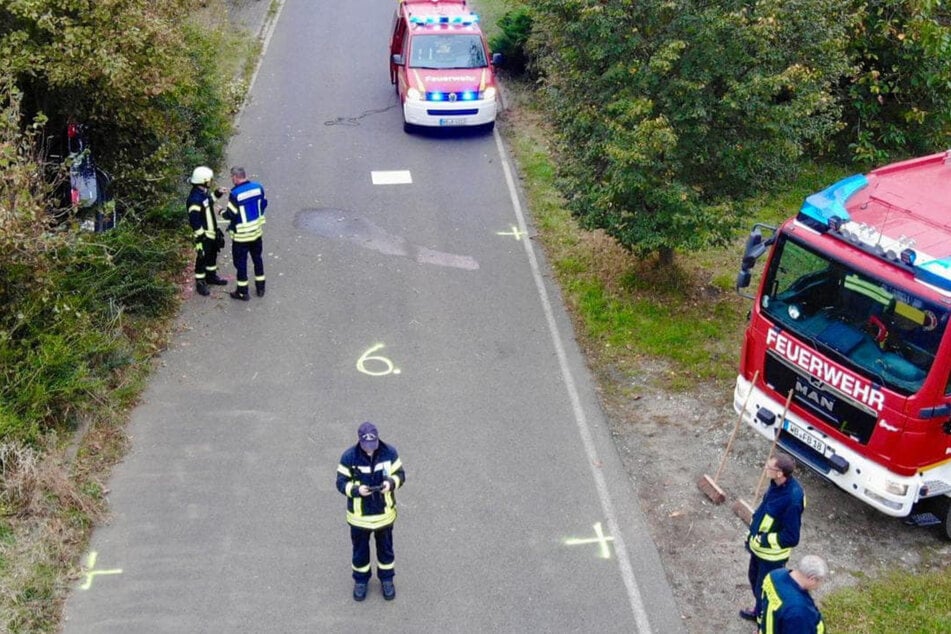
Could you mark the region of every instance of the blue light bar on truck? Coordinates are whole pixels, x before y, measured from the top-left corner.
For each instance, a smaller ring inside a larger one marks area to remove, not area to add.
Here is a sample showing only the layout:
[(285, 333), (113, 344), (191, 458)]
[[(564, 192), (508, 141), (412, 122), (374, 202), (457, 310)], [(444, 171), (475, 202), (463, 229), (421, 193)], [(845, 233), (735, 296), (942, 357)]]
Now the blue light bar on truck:
[(851, 196), (868, 185), (868, 180), (865, 175), (858, 174), (846, 178), (819, 192), (807, 197), (800, 210), (798, 219), (811, 227), (821, 230), (829, 229), (833, 218), (837, 218), (841, 222), (847, 222), (851, 218), (845, 206)]
[(808, 197), (801, 207), (796, 220), (815, 230), (823, 233), (828, 232), (884, 260), (902, 265), (913, 272), (917, 279), (945, 292), (951, 292), (951, 258), (937, 259), (914, 248), (914, 240), (902, 236), (898, 238), (883, 235), (874, 227), (853, 221), (846, 207), (848, 200), (856, 193), (868, 185), (867, 176), (859, 174), (848, 177), (823, 190)]
[(951, 291), (951, 260), (947, 259), (937, 259), (922, 263), (914, 267), (916, 278), (926, 283), (945, 291)]

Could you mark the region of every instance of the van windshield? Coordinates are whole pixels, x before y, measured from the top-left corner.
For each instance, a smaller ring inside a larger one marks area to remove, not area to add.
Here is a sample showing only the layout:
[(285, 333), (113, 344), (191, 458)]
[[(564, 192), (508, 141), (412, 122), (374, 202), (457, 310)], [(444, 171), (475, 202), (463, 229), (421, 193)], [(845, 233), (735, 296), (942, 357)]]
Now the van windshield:
[(946, 310), (934, 303), (863, 271), (856, 270), (783, 236), (767, 273), (762, 300), (763, 311), (781, 327), (810, 342), (815, 348), (877, 382), (905, 395), (918, 392), (931, 367), (946, 328), (949, 316)]
[(431, 35), (417, 35), (411, 39), (410, 66), (417, 68), (444, 69), (481, 68), (488, 65), (484, 48), (480, 36), (471, 34), (435, 34)]

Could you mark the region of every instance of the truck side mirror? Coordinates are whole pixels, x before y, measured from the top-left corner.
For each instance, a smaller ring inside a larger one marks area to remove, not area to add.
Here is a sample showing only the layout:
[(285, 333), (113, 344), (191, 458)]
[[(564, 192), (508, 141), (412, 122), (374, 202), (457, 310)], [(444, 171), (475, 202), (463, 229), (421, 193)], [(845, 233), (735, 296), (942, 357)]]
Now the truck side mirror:
[(403, 66), (404, 65), (403, 56), (400, 54), (393, 54), (391, 58), (391, 62), (395, 65), (399, 66)]
[(741, 269), (737, 276), (736, 281), (736, 289), (748, 288), (751, 282), (751, 272), (745, 269)]
[[(764, 225), (758, 223), (749, 234), (745, 245), (739, 273), (736, 280), (736, 290), (740, 295), (749, 299), (755, 299), (750, 295), (739, 290), (749, 287), (751, 282), (751, 272), (757, 260), (766, 252), (768, 248), (775, 240), (775, 233), (776, 229), (768, 225)], [(764, 239), (763, 235), (760, 229), (762, 227), (770, 229), (774, 232), (768, 239)]]
[(501, 53), (492, 53), (492, 66), (501, 66), (503, 63), (503, 57)]

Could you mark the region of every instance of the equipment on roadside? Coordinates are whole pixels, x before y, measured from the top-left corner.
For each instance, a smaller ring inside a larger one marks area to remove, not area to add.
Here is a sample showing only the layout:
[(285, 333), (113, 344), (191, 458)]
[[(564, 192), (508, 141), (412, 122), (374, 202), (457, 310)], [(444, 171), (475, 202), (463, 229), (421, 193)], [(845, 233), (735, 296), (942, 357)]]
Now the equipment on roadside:
[[(697, 482), (698, 488), (715, 504), (722, 504), (726, 499), (726, 494), (718, 484), (719, 479), (724, 468), (735, 438), (741, 424), (749, 402), (752, 392), (752, 388), (747, 394), (737, 420), (727, 443), (717, 470), (712, 478), (708, 474), (704, 474)], [(759, 373), (754, 374), (753, 383), (755, 384)]]

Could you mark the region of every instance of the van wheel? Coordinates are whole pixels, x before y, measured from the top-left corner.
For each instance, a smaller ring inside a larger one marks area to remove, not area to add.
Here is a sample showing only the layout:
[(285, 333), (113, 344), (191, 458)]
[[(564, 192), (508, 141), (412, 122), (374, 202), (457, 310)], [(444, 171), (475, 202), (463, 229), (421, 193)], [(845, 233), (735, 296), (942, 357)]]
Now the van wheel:
[(486, 134), (491, 134), (494, 129), (495, 125), (494, 121), (488, 123), (481, 126), (481, 130)]
[(409, 123), (405, 121), (403, 123), (403, 128), (404, 132), (408, 134), (412, 134), (415, 130), (415, 125)]

